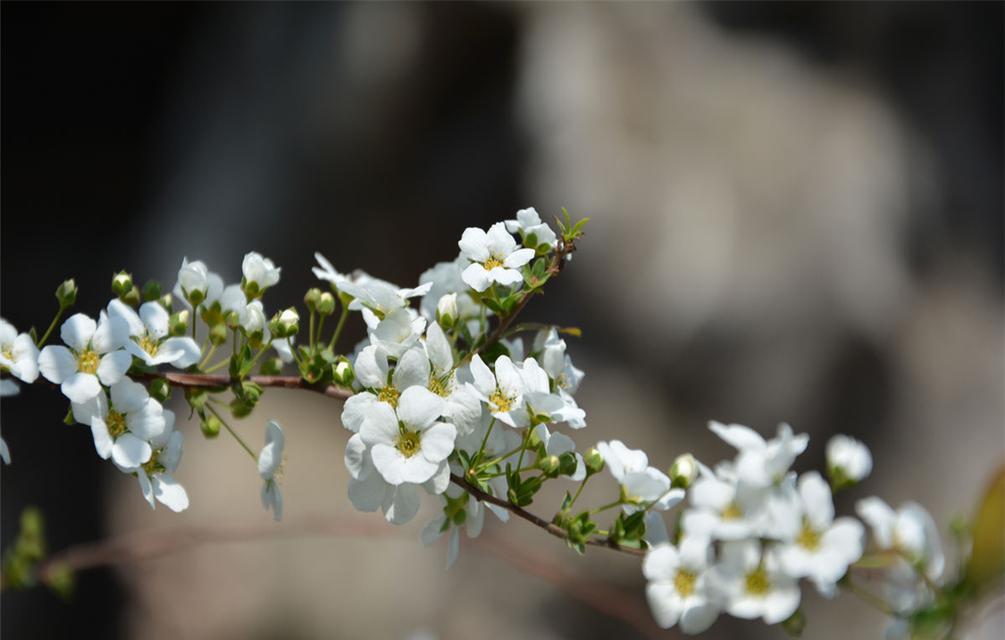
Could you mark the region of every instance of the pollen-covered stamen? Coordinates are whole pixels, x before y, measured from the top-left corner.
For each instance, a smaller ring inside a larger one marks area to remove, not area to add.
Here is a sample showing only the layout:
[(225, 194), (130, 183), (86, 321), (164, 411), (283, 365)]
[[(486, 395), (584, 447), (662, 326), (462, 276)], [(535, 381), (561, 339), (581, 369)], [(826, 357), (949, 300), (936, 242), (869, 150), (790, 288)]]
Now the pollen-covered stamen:
[(729, 503), (721, 513), (720, 516), (723, 520), (737, 520), (743, 517), (743, 510), (735, 501)]
[(408, 459), (418, 453), (420, 449), (421, 437), (419, 432), (403, 429), (398, 438), (396, 444), (397, 449)]
[(763, 566), (758, 566), (756, 569), (746, 574), (744, 587), (747, 594), (758, 597), (762, 597), (771, 591), (771, 583)]
[(159, 457), (164, 450), (165, 449), (154, 450), (149, 461), (141, 465), (148, 476), (152, 476), (157, 473), (162, 473), (166, 471), (166, 467), (160, 462)]
[(442, 397), (447, 397), (449, 394), (449, 390), (443, 381), (442, 381), (434, 375), (431, 375), (428, 382), (428, 387), (430, 391)]
[(499, 388), (489, 396), (489, 401), (496, 412), (504, 413), (510, 411), (514, 403), (514, 399), (508, 396)]
[(6, 360), (12, 361), (15, 359), (13, 353), (12, 347), (8, 346), (0, 349), (0, 353)]
[(820, 547), (821, 534), (813, 528), (808, 521), (804, 518), (800, 532), (796, 539), (796, 543), (800, 546), (810, 551), (815, 551)]
[(695, 573), (684, 569), (678, 569), (674, 579), (674, 586), (677, 592), (683, 597), (687, 597), (693, 594), (695, 591), (697, 577)]
[(379, 390), (377, 394), (378, 400), (386, 403), (396, 408), (398, 404), (400, 393), (395, 387), (388, 386)]
[(83, 373), (94, 374), (97, 372), (101, 359), (99, 354), (93, 350), (87, 349), (79, 354), (77, 358), (78, 370)]
[(495, 257), (491, 257), (481, 264), (486, 270), (490, 271), (494, 268), (503, 267), (504, 265), (503, 261)]
[(139, 340), (139, 345), (143, 351), (152, 356), (156, 355), (159, 348), (159, 343), (156, 339), (152, 338), (148, 335), (144, 335)]
[(106, 426), (110, 435), (114, 438), (119, 437), (127, 431), (127, 427), (126, 420), (124, 415), (112, 409), (109, 412), (105, 420)]

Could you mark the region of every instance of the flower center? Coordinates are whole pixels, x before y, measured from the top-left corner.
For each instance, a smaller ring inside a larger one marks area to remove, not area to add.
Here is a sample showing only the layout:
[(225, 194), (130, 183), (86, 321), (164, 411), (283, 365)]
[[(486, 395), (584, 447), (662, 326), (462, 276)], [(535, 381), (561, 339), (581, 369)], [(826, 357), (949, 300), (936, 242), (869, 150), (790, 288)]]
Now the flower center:
[(160, 462), (159, 457), (163, 450), (164, 449), (158, 449), (153, 452), (149, 461), (141, 465), (146, 474), (150, 477), (157, 473), (162, 473), (166, 471), (165, 466)]
[(396, 444), (397, 449), (408, 459), (418, 453), (420, 449), (420, 433), (403, 429), (398, 438)]
[(12, 348), (11, 346), (6, 346), (0, 349), (0, 353), (6, 360), (14, 361), (15, 359)]
[(513, 398), (510, 397), (504, 394), (501, 390), (497, 389), (489, 398), (489, 402), (494, 406), (496, 411), (503, 413), (507, 412), (513, 407)]
[(438, 378), (431, 375), (428, 384), (429, 390), (442, 397), (446, 397), (449, 395), (449, 391), (446, 385)]
[(743, 511), (735, 501), (728, 504), (725, 509), (721, 513), (722, 520), (737, 520), (743, 517)]
[(494, 257), (491, 257), (483, 263), (483, 267), (487, 270), (491, 270), (497, 267), (503, 267), (504, 264), (502, 260)]
[(694, 593), (697, 575), (695, 573), (683, 569), (679, 569), (676, 574), (674, 580), (674, 586), (677, 592), (683, 597), (688, 597)]
[(798, 545), (810, 551), (816, 551), (820, 545), (821, 534), (812, 528), (807, 520), (804, 518), (801, 530), (796, 539)]
[(157, 340), (145, 334), (139, 341), (139, 345), (143, 351), (152, 356), (156, 355), (159, 348), (159, 344)]
[(745, 578), (745, 590), (749, 595), (761, 597), (766, 595), (771, 589), (771, 584), (763, 567), (759, 566), (753, 571), (747, 574)]
[(83, 373), (94, 374), (96, 373), (100, 363), (100, 357), (95, 351), (88, 349), (79, 354), (77, 361), (78, 363), (78, 370)]
[(117, 438), (126, 432), (127, 428), (126, 420), (124, 415), (114, 410), (109, 411), (108, 415), (105, 421), (108, 431), (112, 438)]
[(377, 395), (378, 400), (386, 403), (396, 408), (398, 405), (398, 401), (400, 393), (396, 388), (389, 386), (380, 389)]

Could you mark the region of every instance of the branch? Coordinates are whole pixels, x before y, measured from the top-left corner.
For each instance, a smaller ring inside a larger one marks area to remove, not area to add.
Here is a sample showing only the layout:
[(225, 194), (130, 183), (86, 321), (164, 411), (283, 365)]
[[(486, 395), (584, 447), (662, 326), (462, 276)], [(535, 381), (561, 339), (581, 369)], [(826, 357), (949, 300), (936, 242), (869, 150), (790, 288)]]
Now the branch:
[[(260, 375), (256, 376), (248, 376), (242, 379), (264, 387), (302, 389), (316, 392), (332, 398), (344, 400), (353, 395), (352, 390), (335, 385), (319, 385), (310, 383), (297, 376), (267, 376)], [(161, 372), (136, 374), (132, 377), (146, 380), (163, 379), (176, 387), (205, 388), (226, 389), (236, 380), (225, 374), (206, 374)]]
[[(568, 541), (568, 536), (565, 530), (552, 523), (548, 522), (518, 506), (487, 493), (468, 483), (464, 478), (452, 474), (450, 480), (481, 501), (488, 502), (505, 509), (556, 537)], [(634, 556), (643, 557), (647, 554), (645, 550), (624, 546), (610, 540), (591, 538), (585, 542), (589, 545), (607, 548)]]

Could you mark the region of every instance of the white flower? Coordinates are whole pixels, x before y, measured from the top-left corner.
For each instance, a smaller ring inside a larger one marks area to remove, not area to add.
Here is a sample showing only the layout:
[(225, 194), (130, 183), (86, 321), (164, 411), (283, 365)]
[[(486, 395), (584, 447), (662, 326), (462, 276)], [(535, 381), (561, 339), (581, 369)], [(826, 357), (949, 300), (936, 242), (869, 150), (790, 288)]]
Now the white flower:
[(121, 469), (130, 471), (149, 461), (153, 449), (148, 441), (162, 435), (168, 429), (162, 405), (150, 396), (144, 386), (126, 377), (110, 387), (111, 403), (103, 392), (83, 403), (72, 403), (71, 408), (75, 419), (80, 423), (90, 426), (96, 451), (102, 459), (111, 459)]
[(566, 342), (560, 338), (556, 329), (553, 327), (548, 330), (539, 332), (535, 338), (534, 345), (534, 352), (539, 354), (542, 367), (553, 381), (558, 395), (566, 406), (564, 420), (573, 428), (582, 428), (586, 426), (585, 413), (578, 406), (573, 396), (577, 390), (584, 376), (584, 372), (573, 365), (571, 357), (566, 353)]
[(437, 323), (433, 322), (429, 326), (424, 344), (430, 367), (427, 388), (448, 401), (444, 414), (457, 429), (460, 436), (469, 433), (477, 427), (482, 415), (481, 399), (470, 385), (458, 383), (458, 371), (455, 366), (452, 348), (445, 334)]
[(351, 477), (348, 489), (348, 496), (356, 509), (365, 512), (371, 512), (380, 509), (388, 522), (399, 525), (409, 522), (417, 514), (420, 504), (419, 489), (424, 487), (427, 492), (436, 495), (444, 492), (450, 481), (450, 467), (444, 462), (432, 478), (421, 485), (406, 483), (395, 485), (388, 483), (376, 469), (371, 456), (370, 450), (363, 440), (361, 434), (355, 434), (348, 441), (345, 454), (345, 463)]
[(354, 300), (349, 304), (349, 309), (358, 310), (365, 307), (382, 317), (407, 306), (409, 298), (425, 295), (431, 289), (432, 283), (423, 284), (415, 288), (399, 288), (385, 281), (367, 276), (359, 278), (354, 281), (345, 281), (339, 286), (339, 290), (352, 296)]
[(271, 419), (266, 426), (265, 444), (258, 457), (258, 472), (263, 481), (261, 492), (262, 504), (266, 511), (272, 509), (275, 521), (281, 521), (283, 512), (283, 499), (277, 476), (281, 475), (281, 470), (283, 463), (284, 437), (283, 431), (279, 423)]
[(275, 266), (272, 260), (264, 257), (255, 251), (245, 254), (242, 263), (242, 272), (245, 283), (248, 287), (256, 292), (261, 292), (279, 282), (281, 268)]
[(165, 428), (161, 434), (151, 439), (152, 453), (150, 459), (135, 471), (142, 492), (151, 508), (155, 508), (155, 499), (176, 513), (188, 509), (189, 499), (186, 490), (173, 476), (180, 462), (182, 453), (183, 437), (181, 432), (174, 430), (175, 415), (170, 410), (164, 410)]
[(397, 411), (382, 403), (377, 403), (368, 411), (359, 433), (364, 443), (369, 447), (374, 466), (387, 483), (394, 485), (405, 483), (419, 484), (431, 479), (445, 463), (454, 448), (456, 429), (454, 425), (438, 421), (445, 408), (446, 401), (423, 387), (413, 386), (405, 390), (400, 396)]
[(647, 456), (643, 451), (630, 449), (617, 439), (609, 442), (599, 442), (596, 447), (611, 474), (621, 486), (627, 503), (623, 505), (624, 511), (631, 513), (646, 508), (651, 504), (651, 508), (661, 511), (671, 508), (684, 498), (685, 492), (678, 488), (671, 488), (670, 478), (661, 471), (649, 465)]
[(683, 530), (689, 535), (708, 536), (718, 540), (739, 540), (759, 534), (763, 524), (764, 491), (739, 486), (735, 479), (727, 474), (716, 474), (699, 463), (700, 476), (692, 485), (689, 492), (691, 508), (684, 513), (682, 521)]
[(231, 312), (239, 314), (244, 311), (248, 303), (247, 297), (239, 284), (233, 284), (227, 286), (223, 289), (219, 299), (221, 310), (224, 314)]
[(341, 417), (343, 425), (350, 431), (357, 432), (374, 404), (382, 403), (396, 409), (401, 393), (412, 386), (425, 386), (430, 378), (430, 363), (424, 351), (418, 347), (405, 352), (397, 363), (392, 374), (386, 353), (377, 346), (371, 345), (364, 348), (356, 358), (354, 365), (356, 380), (365, 390), (351, 396), (345, 403)]
[(543, 223), (536, 209), (532, 207), (517, 211), (515, 219), (505, 221), (506, 230), (512, 233), (519, 233), (526, 246), (532, 248), (545, 244), (553, 248), (557, 245), (557, 236), (548, 224)]
[(718, 617), (720, 610), (717, 596), (709, 574), (709, 560), (711, 549), (708, 539), (684, 537), (677, 548), (670, 544), (659, 544), (648, 551), (643, 564), (643, 573), (648, 581), (646, 592), (651, 611), (658, 625), (666, 630), (677, 624), (684, 633), (695, 634), (706, 630)]
[(909, 502), (902, 504), (896, 512), (886, 503), (878, 497), (871, 497), (859, 501), (856, 505), (857, 514), (871, 527), (876, 545), (882, 549), (900, 552), (911, 562), (922, 567), (928, 577), (934, 581), (939, 579), (944, 568), (945, 560), (937, 527), (928, 512), (917, 503)]
[(129, 328), (125, 321), (117, 317), (110, 317), (102, 312), (99, 323), (79, 312), (67, 319), (61, 327), (61, 337), (64, 343), (70, 347), (52, 345), (44, 347), (39, 355), (38, 362), (40, 372), (49, 381), (61, 385), (62, 392), (73, 402), (81, 403), (93, 399), (101, 392), (101, 385), (111, 386), (122, 379), (132, 362), (132, 356), (121, 347), (129, 340)]
[(18, 334), (15, 328), (5, 320), (0, 319), (0, 371), (8, 371), (15, 377), (26, 383), (32, 383), (38, 378), (38, 350), (30, 335), (26, 333)]
[(535, 253), (533, 249), (523, 248), (518, 249), (516, 242), (510, 233), (506, 231), (505, 225), (501, 222), (492, 225), (487, 233), (481, 229), (472, 227), (465, 230), (458, 244), (462, 254), (471, 264), (463, 270), (462, 280), (478, 292), (483, 292), (494, 283), (507, 287), (523, 282), (523, 277), (518, 270), (533, 258)]
[(383, 349), (390, 357), (400, 357), (402, 353), (416, 345), (426, 327), (426, 320), (420, 316), (412, 309), (405, 307), (400, 307), (384, 316), (369, 332), (370, 342)]
[(826, 455), (828, 466), (832, 474), (841, 474), (837, 480), (856, 483), (868, 476), (872, 469), (872, 459), (869, 449), (861, 442), (846, 435), (836, 435), (828, 441), (826, 448)]
[(437, 303), (435, 316), (438, 322), (446, 324), (448, 328), (454, 325), (458, 319), (458, 293), (449, 293), (443, 295)]
[(315, 259), (320, 266), (312, 268), (314, 275), (319, 279), (330, 283), (340, 290), (343, 282), (350, 281), (347, 276), (337, 271), (329, 260), (319, 252), (314, 252)]
[(508, 356), (503, 355), (496, 360), (494, 374), (477, 353), (470, 363), (470, 372), (473, 378), (473, 387), (482, 401), (487, 403), (492, 416), (511, 427), (526, 427), (529, 423), (524, 404), (525, 383), (521, 373)]
[(807, 434), (794, 435), (790, 426), (784, 423), (779, 425), (777, 438), (766, 442), (758, 433), (747, 427), (738, 424), (726, 425), (712, 421), (708, 427), (721, 438), (739, 451), (736, 461), (736, 472), (740, 482), (759, 487), (767, 487), (782, 480), (795, 458), (805, 450), (809, 439)]
[(855, 519), (848, 517), (834, 519), (834, 509), (830, 487), (817, 472), (808, 472), (799, 478), (798, 489), (801, 505), (801, 526), (797, 535), (779, 550), (778, 558), (785, 572), (794, 577), (805, 577), (811, 580), (821, 593), (829, 597), (835, 594), (837, 581), (847, 572), (848, 566), (860, 558), (863, 550), (863, 526)]
[(179, 270), (177, 283), (173, 291), (175, 297), (183, 300), (188, 303), (194, 300), (197, 306), (204, 302), (208, 305), (219, 298), (223, 290), (223, 282), (220, 276), (210, 271), (204, 262), (198, 260), (191, 262), (184, 258)]
[(550, 433), (546, 425), (541, 424), (534, 427), (534, 433), (544, 446), (546, 454), (550, 456), (560, 456), (565, 453), (573, 452), (577, 463), (575, 471), (568, 477), (574, 481), (582, 481), (586, 476), (586, 470), (585, 463), (581, 454), (575, 451), (575, 444), (573, 440), (564, 434), (558, 432), (554, 433)]
[(748, 619), (762, 618), (766, 624), (776, 624), (789, 618), (798, 608), (801, 594), (797, 581), (780, 570), (778, 560), (771, 548), (762, 551), (761, 543), (755, 540), (724, 542), (721, 548), (719, 561), (715, 568), (715, 580), (725, 600), (725, 609), (729, 614), (739, 618)]
[(182, 370), (198, 362), (201, 352), (199, 347), (191, 337), (168, 337), (169, 315), (167, 311), (160, 303), (153, 301), (144, 303), (139, 309), (139, 314), (128, 305), (117, 299), (113, 299), (108, 305), (107, 309), (109, 317), (119, 317), (127, 323), (131, 339), (125, 342), (125, 349), (148, 365), (170, 364)]

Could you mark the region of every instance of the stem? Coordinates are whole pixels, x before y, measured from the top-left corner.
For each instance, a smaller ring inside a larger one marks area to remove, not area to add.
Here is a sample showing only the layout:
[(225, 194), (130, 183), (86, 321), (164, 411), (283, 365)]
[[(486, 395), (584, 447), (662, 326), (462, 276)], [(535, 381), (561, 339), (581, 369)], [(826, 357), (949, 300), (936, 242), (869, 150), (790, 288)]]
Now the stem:
[(348, 306), (342, 303), (342, 309), (339, 320), (328, 346), (333, 350), (340, 337), (349, 313)]
[(483, 468), (497, 464), (517, 453), (523, 450), (524, 446), (523, 442), (520, 446), (487, 462), (478, 465), (479, 468)]
[(609, 509), (620, 506), (625, 503), (620, 498), (615, 501), (589, 511), (590, 515), (592, 516)]
[(217, 345), (213, 343), (208, 351), (205, 356), (199, 364), (198, 367), (201, 370), (206, 366), (217, 349)]
[(491, 421), (481, 442), (480, 448), (476, 454), (475, 453), (474, 459), (480, 459), (484, 452), (490, 435), (496, 422), (496, 418), (493, 417)]
[(229, 363), (229, 358), (227, 358), (204, 370), (204, 372), (208, 374), (208, 373), (212, 373), (228, 365)]
[(313, 350), (315, 342), (315, 312), (313, 309), (310, 311), (309, 322), (309, 339), (308, 346)]
[(568, 506), (569, 510), (573, 506), (580, 496), (585, 487), (587, 482), (592, 476), (592, 474), (586, 476), (581, 482), (577, 490), (573, 496)]
[[(156, 372), (130, 374), (135, 379), (149, 380), (158, 379), (163, 379), (173, 386), (184, 387), (214, 389), (223, 389), (229, 386), (233, 381), (229, 375), (212, 375), (205, 373)], [(324, 386), (310, 383), (297, 376), (272, 376), (257, 375), (244, 378), (263, 387), (301, 389), (313, 391), (333, 398), (345, 400), (353, 394), (352, 390), (335, 385)]]
[(67, 307), (61, 305), (49, 326), (43, 335), (36, 343), (36, 347), (41, 348), (46, 342), (64, 313)]
[(257, 456), (252, 450), (244, 441), (231, 427), (210, 402), (205, 406), (207, 406), (212, 413), (217, 417), (226, 429), (242, 447), (251, 457), (257, 464)]

